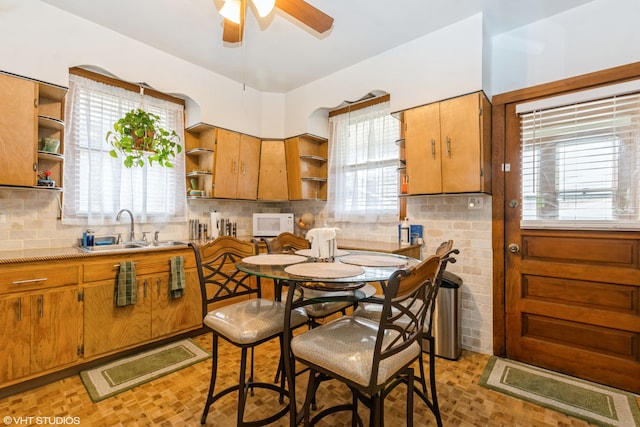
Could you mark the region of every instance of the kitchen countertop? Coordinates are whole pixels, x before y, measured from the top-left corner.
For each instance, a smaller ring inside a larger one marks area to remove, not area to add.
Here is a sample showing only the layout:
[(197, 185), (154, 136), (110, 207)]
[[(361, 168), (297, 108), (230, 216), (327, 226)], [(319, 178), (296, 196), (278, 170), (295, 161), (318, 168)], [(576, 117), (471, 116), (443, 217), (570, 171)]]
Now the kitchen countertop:
[[(21, 250), (6, 250), (0, 251), (0, 265), (5, 264), (13, 264), (42, 261), (46, 261), (81, 258), (110, 255), (116, 253), (168, 250), (187, 247), (179, 245), (177, 246), (169, 246), (155, 247), (151, 246), (137, 249), (124, 249), (116, 251), (89, 253), (85, 252), (80, 248), (75, 246), (54, 248), (23, 249)], [(399, 243), (368, 241), (364, 240), (338, 239), (338, 248), (348, 250), (367, 250), (400, 254), (420, 258), (420, 245), (400, 245)], [(193, 241), (194, 244), (202, 243), (202, 241)], [(250, 237), (245, 239), (250, 240)]]
[(338, 248), (348, 250), (348, 249), (357, 250), (367, 250), (392, 253), (409, 252), (416, 250), (420, 250), (421, 245), (402, 245), (398, 242), (393, 243), (389, 242), (370, 241), (364, 240), (342, 239), (338, 239), (337, 244)]
[(162, 246), (156, 247), (151, 245), (146, 247), (131, 249), (125, 249), (92, 253), (86, 252), (76, 246), (53, 248), (25, 249), (19, 250), (8, 250), (0, 251), (0, 265), (7, 264), (14, 264), (43, 261), (49, 261), (73, 259), (101, 256), (106, 256), (114, 254), (155, 251), (168, 250), (183, 249), (187, 247), (185, 241), (185, 245)]

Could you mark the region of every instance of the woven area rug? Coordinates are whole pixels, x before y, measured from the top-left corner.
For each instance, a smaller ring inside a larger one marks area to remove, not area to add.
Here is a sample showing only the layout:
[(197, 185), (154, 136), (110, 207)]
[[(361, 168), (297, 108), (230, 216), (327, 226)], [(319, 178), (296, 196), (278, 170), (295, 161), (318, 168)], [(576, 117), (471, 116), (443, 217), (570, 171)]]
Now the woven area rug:
[(185, 339), (131, 356), (114, 361), (89, 370), (80, 372), (81, 378), (92, 400), (98, 402), (119, 393), (209, 358), (212, 355), (189, 339)]
[(496, 357), (491, 357), (480, 380), (480, 385), (539, 405), (602, 426), (629, 427), (640, 426), (640, 411), (636, 397), (630, 393), (532, 366)]

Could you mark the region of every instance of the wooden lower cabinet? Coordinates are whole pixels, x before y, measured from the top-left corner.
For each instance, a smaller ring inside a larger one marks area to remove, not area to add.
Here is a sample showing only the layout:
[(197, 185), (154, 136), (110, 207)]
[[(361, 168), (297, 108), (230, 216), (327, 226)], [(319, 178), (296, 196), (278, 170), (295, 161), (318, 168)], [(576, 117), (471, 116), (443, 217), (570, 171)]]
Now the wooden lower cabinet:
[(13, 295), (0, 298), (0, 322), (2, 322), (2, 328), (0, 328), (0, 341), (3, 347), (1, 351), (3, 363), (0, 363), (0, 383), (5, 383), (14, 379), (28, 376), (30, 372), (30, 351), (31, 337), (30, 330), (31, 318), (30, 311), (29, 296), (19, 295)]
[(80, 343), (81, 305), (78, 300), (78, 288), (71, 287), (35, 293), (26, 293), (0, 298), (0, 316), (3, 326), (0, 338), (3, 344), (2, 356), (3, 362), (0, 366), (0, 383), (8, 382), (37, 373), (72, 364), (79, 359), (78, 350)]
[[(202, 309), (198, 275), (195, 266), (195, 261), (191, 250), (182, 252), (166, 251), (144, 254), (139, 253), (131, 254), (136, 263), (137, 295), (137, 302), (129, 306), (116, 307), (114, 303), (115, 283), (119, 258), (110, 258), (98, 263), (85, 264), (84, 305), (84, 358), (90, 358), (115, 352), (198, 328), (202, 325)], [(177, 254), (185, 257), (186, 290), (182, 297), (174, 299), (170, 298), (169, 281), (169, 259)]]
[(138, 278), (137, 288), (138, 298), (136, 304), (118, 308), (114, 304), (114, 279), (85, 287), (84, 291), (84, 357), (91, 357), (116, 350), (125, 348), (149, 341), (151, 336), (151, 298), (148, 294), (148, 286), (147, 279)]
[[(169, 250), (128, 253), (124, 255), (109, 255), (63, 260), (42, 261), (0, 265), (0, 361), (0, 389), (71, 367), (108, 355), (200, 328), (202, 324), (202, 308), (200, 288), (193, 252), (188, 249)], [(118, 262), (125, 259), (135, 259), (136, 263), (138, 300), (135, 305), (115, 308), (114, 299), (115, 280)], [(177, 254), (185, 257), (186, 290), (182, 297), (174, 299), (169, 296), (169, 259)]]
[(30, 299), (31, 305), (31, 372), (33, 373), (71, 364), (79, 359), (80, 334), (82, 322), (82, 306), (78, 298), (79, 288), (75, 286), (33, 294)]
[(2, 324), (0, 331), (0, 341), (3, 345), (0, 349), (0, 387), (45, 373), (71, 366), (80, 360), (82, 309), (77, 282), (77, 269), (71, 264), (50, 264), (39, 262), (31, 264), (22, 264), (18, 266), (0, 266), (0, 320)]
[(152, 284), (152, 307), (151, 338), (157, 338), (163, 337), (178, 331), (185, 330), (197, 326), (201, 326), (203, 318), (202, 309), (202, 302), (199, 290), (199, 278), (196, 270), (186, 271), (187, 291), (182, 297), (175, 299), (171, 298), (170, 295), (168, 276), (159, 276), (154, 278)]

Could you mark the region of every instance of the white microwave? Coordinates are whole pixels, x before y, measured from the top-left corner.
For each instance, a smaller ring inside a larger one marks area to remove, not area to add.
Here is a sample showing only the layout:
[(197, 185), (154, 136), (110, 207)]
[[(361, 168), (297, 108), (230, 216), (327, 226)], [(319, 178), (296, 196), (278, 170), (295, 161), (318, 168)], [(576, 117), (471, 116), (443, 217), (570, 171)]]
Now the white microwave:
[(289, 232), (294, 233), (294, 217), (293, 213), (253, 213), (253, 236), (260, 237), (274, 237), (284, 232)]

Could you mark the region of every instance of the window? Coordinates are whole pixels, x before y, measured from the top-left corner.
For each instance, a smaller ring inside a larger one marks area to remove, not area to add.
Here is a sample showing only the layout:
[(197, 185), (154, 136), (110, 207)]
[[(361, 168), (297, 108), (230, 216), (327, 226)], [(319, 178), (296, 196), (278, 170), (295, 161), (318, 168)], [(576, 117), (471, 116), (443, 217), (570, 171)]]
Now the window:
[(139, 222), (159, 222), (186, 221), (186, 190), (184, 182), (184, 151), (176, 156), (173, 169), (155, 166), (124, 168), (122, 158), (114, 159), (108, 154), (112, 147), (105, 139), (107, 131), (112, 129), (113, 123), (126, 112), (135, 108), (142, 108), (160, 116), (162, 128), (176, 131), (184, 142), (184, 107), (179, 104), (134, 92), (77, 75), (71, 74), (66, 106), (64, 187), (62, 222), (66, 224), (82, 224), (97, 225), (114, 223), (117, 212), (124, 208), (131, 210)]
[(400, 122), (389, 114), (389, 102), (385, 101), (371, 106), (330, 117), (330, 143), (329, 216), (336, 221), (364, 221), (368, 222), (389, 221), (397, 222), (398, 212), (398, 168), (399, 150), (396, 142), (400, 134)]
[(521, 115), (523, 213), (522, 218), (523, 226), (640, 229), (639, 213), (640, 169), (640, 94), (631, 94), (539, 110)]

